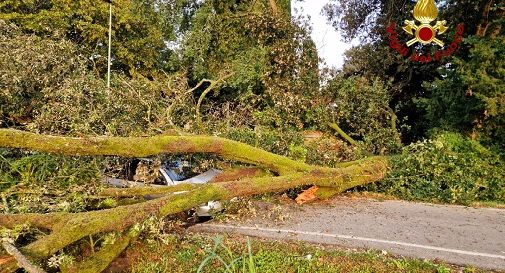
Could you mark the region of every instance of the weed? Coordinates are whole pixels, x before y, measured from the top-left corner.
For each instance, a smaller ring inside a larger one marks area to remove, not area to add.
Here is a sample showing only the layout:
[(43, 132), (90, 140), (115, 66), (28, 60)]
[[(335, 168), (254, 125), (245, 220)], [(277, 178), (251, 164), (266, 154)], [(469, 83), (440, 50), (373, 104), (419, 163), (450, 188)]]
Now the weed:
[(197, 271), (198, 273), (203, 272), (204, 268), (216, 259), (221, 265), (225, 267), (225, 273), (234, 273), (238, 272), (245, 273), (255, 273), (257, 272), (252, 251), (251, 243), (249, 238), (247, 238), (247, 253), (240, 255), (235, 255), (233, 251), (223, 243), (223, 237), (219, 236), (214, 239), (214, 245), (211, 250), (209, 254), (201, 263)]

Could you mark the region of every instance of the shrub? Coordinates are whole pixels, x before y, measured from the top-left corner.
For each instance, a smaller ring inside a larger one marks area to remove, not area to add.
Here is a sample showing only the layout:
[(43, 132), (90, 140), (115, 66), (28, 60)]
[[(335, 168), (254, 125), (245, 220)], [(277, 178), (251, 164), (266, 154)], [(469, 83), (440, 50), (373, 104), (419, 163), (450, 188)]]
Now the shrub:
[(455, 133), (442, 133), (430, 140), (414, 143), (404, 148), (400, 155), (393, 157), (393, 168), (384, 182), (374, 186), (377, 190), (406, 199), (432, 201), (438, 201), (452, 203), (468, 204), (475, 201), (505, 201), (505, 167), (498, 156), (492, 153), (478, 142)]

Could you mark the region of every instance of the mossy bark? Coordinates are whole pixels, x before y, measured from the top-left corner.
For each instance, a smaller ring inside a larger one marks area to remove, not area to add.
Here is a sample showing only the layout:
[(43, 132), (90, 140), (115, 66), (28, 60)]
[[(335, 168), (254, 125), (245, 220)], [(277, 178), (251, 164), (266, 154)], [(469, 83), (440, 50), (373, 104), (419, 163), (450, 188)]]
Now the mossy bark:
[[(234, 197), (282, 191), (304, 185), (313, 185), (332, 188), (334, 192), (341, 192), (359, 185), (370, 183), (383, 178), (388, 168), (389, 160), (385, 157), (373, 157), (359, 161), (342, 164), (337, 168), (327, 168), (312, 166), (261, 150), (245, 144), (221, 138), (206, 136), (162, 136), (139, 138), (100, 137), (90, 138), (72, 138), (42, 135), (12, 130), (0, 129), (0, 147), (20, 148), (69, 155), (105, 155), (131, 157), (143, 157), (166, 153), (212, 153), (242, 162), (255, 164), (264, 169), (270, 170), (281, 175), (272, 177), (260, 169), (240, 170), (221, 177), (217, 183), (210, 183), (198, 186), (192, 185), (180, 185), (173, 187), (161, 188), (119, 189), (107, 189), (102, 192), (106, 195), (126, 196), (162, 195), (157, 199), (109, 209), (79, 213), (22, 214), (18, 215), (5, 214), (0, 215), (0, 226), (11, 227), (17, 224), (30, 224), (40, 228), (49, 229), (51, 233), (22, 248), (23, 253), (33, 259), (44, 259), (54, 254), (65, 247), (85, 237), (106, 232), (124, 231), (152, 216), (162, 217), (184, 211), (212, 200), (227, 200)], [(124, 244), (118, 244), (117, 248), (104, 248), (96, 258), (106, 262), (116, 256), (116, 251), (123, 248)], [(83, 273), (88, 266), (84, 263), (81, 268)], [(241, 174), (245, 177), (238, 180), (237, 174)], [(90, 272), (98, 272), (89, 265)]]
[[(169, 195), (161, 198), (136, 204), (109, 209), (74, 214), (68, 213), (21, 215), (0, 214), (0, 221), (1, 225), (11, 226), (25, 223), (38, 224), (41, 217), (46, 217), (55, 221), (51, 227), (52, 233), (23, 248), (24, 252), (34, 258), (44, 258), (52, 255), (66, 246), (84, 237), (99, 233), (124, 230), (136, 223), (144, 221), (147, 217), (154, 215), (161, 217), (188, 210), (200, 204), (213, 200), (226, 200), (234, 197), (281, 191), (304, 185), (316, 185), (326, 187), (331, 187), (341, 192), (353, 187), (376, 181), (383, 177), (388, 165), (387, 158), (375, 158), (366, 162), (327, 172), (322, 172), (315, 170), (308, 173), (297, 172), (289, 175), (276, 177), (250, 178), (238, 181), (206, 184), (187, 192)], [(35, 219), (34, 223), (29, 218)]]
[(163, 187), (144, 187), (122, 188), (107, 188), (102, 190), (99, 194), (99, 196), (106, 197), (104, 196), (125, 198), (131, 197), (135, 197), (163, 195), (180, 192), (188, 191), (197, 189), (200, 186), (193, 184), (179, 184), (179, 185)]
[(95, 254), (81, 262), (74, 264), (70, 266), (61, 268), (61, 273), (94, 273), (101, 272), (107, 268), (111, 262), (117, 258), (139, 234), (137, 230), (131, 229), (127, 234), (119, 238), (113, 243), (105, 246), (101, 249)]
[(162, 154), (212, 153), (230, 159), (245, 163), (254, 164), (281, 174), (296, 171), (308, 171), (315, 168), (306, 164), (253, 147), (243, 143), (213, 136), (168, 136), (164, 135), (151, 137), (95, 137), (77, 138), (41, 135), (17, 130), (5, 129), (0, 129), (0, 147), (17, 148), (74, 156), (78, 155), (101, 156), (146, 157)]

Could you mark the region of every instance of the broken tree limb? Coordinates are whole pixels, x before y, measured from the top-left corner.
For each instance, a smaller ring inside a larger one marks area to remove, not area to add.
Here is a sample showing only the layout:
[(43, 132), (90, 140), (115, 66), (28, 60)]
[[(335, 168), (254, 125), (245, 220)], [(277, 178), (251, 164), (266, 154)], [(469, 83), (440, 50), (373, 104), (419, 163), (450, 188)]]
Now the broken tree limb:
[(138, 237), (139, 231), (135, 228), (131, 228), (127, 233), (119, 238), (113, 243), (102, 247), (98, 252), (87, 258), (83, 261), (70, 266), (64, 267), (61, 270), (62, 273), (94, 273), (101, 272), (107, 268), (110, 263), (114, 260), (127, 248), (131, 241)]
[(52, 230), (55, 224), (62, 220), (66, 214), (64, 213), (40, 214), (32, 213), (28, 213), (24, 214), (0, 214), (0, 226), (13, 229), (17, 225), (23, 224), (24, 223), (28, 223), (32, 226), (37, 228), (41, 228), (45, 229)]
[[(124, 230), (136, 223), (142, 222), (150, 216), (164, 217), (169, 215), (188, 210), (200, 204), (213, 200), (228, 200), (234, 197), (282, 191), (299, 186), (316, 184), (320, 186), (333, 187), (342, 192), (355, 186), (373, 182), (383, 178), (388, 166), (388, 162), (386, 158), (377, 157), (367, 162), (363, 162), (341, 169), (336, 169), (330, 173), (325, 173), (315, 170), (308, 173), (298, 173), (277, 177), (253, 178), (236, 181), (206, 184), (194, 190), (176, 195), (171, 195), (141, 203), (104, 210), (70, 214), (72, 213), (57, 214), (60, 219), (53, 227), (52, 233), (23, 248), (23, 251), (32, 257), (40, 259), (50, 256), (66, 246), (84, 237), (98, 233)], [(4, 219), (10, 219), (11, 224), (16, 224), (32, 223), (23, 215), (0, 215), (0, 223), (4, 223)], [(54, 214), (44, 214), (48, 217), (53, 217)]]
[(270, 177), (273, 175), (270, 173), (262, 169), (253, 167), (248, 167), (244, 168), (239, 168), (228, 170), (226, 170), (220, 174), (219, 174), (210, 181), (210, 183), (217, 183), (222, 182), (239, 180), (247, 178), (258, 177)]
[(119, 188), (107, 188), (102, 190), (97, 196), (104, 197), (119, 197), (123, 198), (134, 197), (140, 197), (150, 195), (165, 195), (180, 192), (188, 191), (197, 189), (199, 185), (184, 183), (186, 184), (180, 184), (172, 186), (148, 187)]
[(358, 145), (358, 143), (347, 134), (335, 123), (328, 123), (328, 126), (335, 130), (338, 134), (352, 145)]
[(17, 262), (19, 267), (24, 269), (29, 273), (45, 273), (45, 271), (30, 262), (17, 248), (5, 239), (2, 240), (2, 245), (6, 252), (11, 255), (15, 258)]

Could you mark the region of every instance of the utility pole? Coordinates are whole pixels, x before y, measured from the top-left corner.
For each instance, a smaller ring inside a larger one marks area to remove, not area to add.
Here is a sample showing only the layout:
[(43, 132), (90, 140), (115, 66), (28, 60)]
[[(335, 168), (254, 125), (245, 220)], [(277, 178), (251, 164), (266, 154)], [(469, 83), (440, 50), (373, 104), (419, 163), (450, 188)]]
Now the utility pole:
[(108, 46), (107, 73), (107, 89), (110, 90), (110, 86), (111, 66), (111, 53), (112, 33), (112, 1), (110, 0), (103, 0), (108, 3), (109, 3), (109, 20), (108, 39)]

